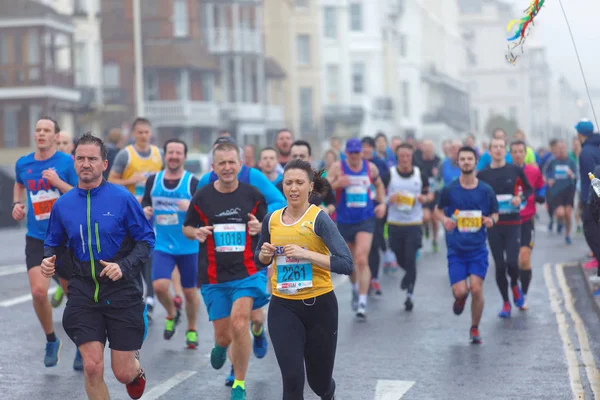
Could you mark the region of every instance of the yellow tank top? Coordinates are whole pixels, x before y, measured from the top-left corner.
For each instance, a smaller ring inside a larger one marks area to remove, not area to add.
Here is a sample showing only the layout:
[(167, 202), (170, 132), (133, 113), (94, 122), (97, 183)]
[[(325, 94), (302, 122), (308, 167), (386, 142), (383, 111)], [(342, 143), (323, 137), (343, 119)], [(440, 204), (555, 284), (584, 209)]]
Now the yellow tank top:
[[(303, 300), (323, 295), (333, 290), (330, 271), (313, 264), (305, 260), (290, 259), (282, 255), (275, 255), (273, 263), (274, 272), (271, 281), (273, 295), (278, 297), (295, 300)], [(329, 255), (329, 250), (321, 238), (315, 234), (314, 227), (317, 215), (323, 210), (312, 204), (298, 222), (291, 225), (284, 224), (282, 220), (283, 208), (272, 213), (269, 224), (271, 244), (278, 247), (278, 253), (281, 247), (290, 244), (296, 244), (311, 251), (322, 254)]]
[[(148, 176), (154, 173), (160, 172), (162, 170), (163, 164), (159, 149), (155, 146), (151, 144), (151, 153), (149, 157), (142, 157), (135, 149), (133, 145), (129, 145), (125, 148), (128, 154), (128, 163), (122, 174), (122, 179), (127, 179), (131, 177), (136, 173), (142, 173)], [(127, 189), (133, 194), (140, 199), (143, 197), (145, 186), (145, 181), (132, 185), (126, 185)]]

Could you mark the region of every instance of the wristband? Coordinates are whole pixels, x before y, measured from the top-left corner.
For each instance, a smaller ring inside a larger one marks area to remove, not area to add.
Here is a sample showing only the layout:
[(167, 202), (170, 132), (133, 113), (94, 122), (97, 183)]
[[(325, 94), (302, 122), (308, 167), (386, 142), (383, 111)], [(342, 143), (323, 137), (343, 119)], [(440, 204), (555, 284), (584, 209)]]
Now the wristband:
[(11, 206), (11, 209), (14, 209), (14, 206), (18, 204), (24, 204), (20, 201), (15, 201), (17, 202), (13, 202)]

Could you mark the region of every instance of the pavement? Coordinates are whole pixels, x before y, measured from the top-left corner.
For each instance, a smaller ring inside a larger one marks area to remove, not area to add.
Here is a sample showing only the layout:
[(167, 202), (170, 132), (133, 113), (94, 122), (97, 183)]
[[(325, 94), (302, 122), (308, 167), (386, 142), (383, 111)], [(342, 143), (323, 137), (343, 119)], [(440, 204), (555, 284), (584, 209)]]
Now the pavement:
[[(585, 254), (586, 248), (582, 235), (573, 235), (574, 245), (566, 246), (562, 238), (547, 232), (540, 222), (533, 257), (533, 278), (528, 299), (530, 310), (523, 312), (513, 309), (512, 319), (504, 320), (496, 317), (501, 305), (501, 298), (495, 284), (493, 262), (484, 287), (486, 307), (480, 328), (484, 343), (478, 346), (469, 344), (470, 302), (460, 318), (452, 313), (452, 297), (448, 281), (444, 246), (438, 254), (432, 254), (429, 242), (423, 247), (419, 265), (413, 312), (404, 312), (404, 298), (399, 289), (402, 271), (381, 276), (383, 296), (370, 299), (367, 323), (357, 322), (350, 308), (350, 286), (346, 277), (335, 276), (336, 293), (340, 307), (337, 356), (334, 374), (338, 389), (336, 398), (344, 400), (453, 399), (590, 399), (600, 394), (600, 378), (597, 367), (600, 354), (600, 336), (591, 334), (600, 331), (600, 319), (593, 306), (593, 301), (577, 260)], [(64, 344), (60, 364), (52, 369), (43, 367), (44, 337), (31, 305), (25, 268), (18, 265), (23, 262), (23, 231), (0, 232), (0, 248), (4, 257), (0, 267), (0, 355), (0, 392), (5, 399), (49, 400), (86, 398), (82, 374), (71, 369), (75, 348), (62, 329), (61, 320), (63, 307), (54, 310), (55, 329)], [(142, 399), (229, 399), (230, 389), (224, 386), (224, 380), (229, 371), (229, 363), (219, 371), (212, 370), (209, 361), (213, 332), (203, 305), (198, 326), (200, 346), (196, 351), (185, 349), (184, 325), (169, 342), (162, 338), (164, 312), (159, 305), (141, 353), (141, 359), (148, 378), (147, 390)], [(281, 376), (271, 347), (266, 357), (260, 361), (252, 355), (246, 383), (249, 400), (281, 400)], [(105, 361), (105, 377), (112, 399), (127, 399), (125, 388), (116, 381), (110, 370), (109, 353), (107, 349)], [(304, 399), (318, 400), (307, 385)]]

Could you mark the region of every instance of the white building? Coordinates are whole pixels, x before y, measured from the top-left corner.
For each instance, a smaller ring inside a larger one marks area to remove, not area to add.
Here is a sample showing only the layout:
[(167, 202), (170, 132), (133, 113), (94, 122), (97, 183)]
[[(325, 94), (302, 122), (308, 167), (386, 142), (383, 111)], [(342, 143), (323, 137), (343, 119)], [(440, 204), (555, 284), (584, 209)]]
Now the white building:
[(459, 32), (459, 8), (456, 0), (417, 0), (401, 2), (403, 11), (398, 23), (399, 36), (398, 47), (400, 53), (397, 74), (400, 78), (398, 89), (398, 100), (397, 119), (402, 132), (433, 139), (455, 138), (468, 132), (470, 127), (469, 114), (469, 98), (466, 83), (460, 80), (461, 71), (465, 58), (464, 44)]
[(390, 87), (385, 77), (391, 75), (386, 73), (382, 23), (386, 20), (389, 10), (387, 1), (321, 0), (322, 30), (321, 34), (322, 68), (322, 101), (324, 108), (324, 130), (327, 135), (337, 135), (347, 137), (369, 135), (373, 135), (378, 131), (392, 132), (394, 128), (393, 112), (394, 103), (390, 93)]

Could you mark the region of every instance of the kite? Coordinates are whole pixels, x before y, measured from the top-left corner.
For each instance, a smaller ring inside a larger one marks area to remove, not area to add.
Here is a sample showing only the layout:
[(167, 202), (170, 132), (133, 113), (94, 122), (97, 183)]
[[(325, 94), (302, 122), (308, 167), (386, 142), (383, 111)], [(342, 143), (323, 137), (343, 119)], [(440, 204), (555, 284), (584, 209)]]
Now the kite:
[(506, 29), (509, 33), (517, 23), (518, 25), (515, 34), (506, 40), (513, 43), (508, 45), (508, 50), (505, 56), (506, 60), (515, 66), (517, 60), (521, 55), (515, 55), (515, 50), (520, 49), (523, 54), (523, 47), (529, 32), (530, 26), (534, 25), (533, 21), (538, 14), (546, 0), (532, 0), (528, 8), (523, 11), (527, 14), (520, 19), (511, 20), (508, 24)]

